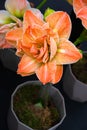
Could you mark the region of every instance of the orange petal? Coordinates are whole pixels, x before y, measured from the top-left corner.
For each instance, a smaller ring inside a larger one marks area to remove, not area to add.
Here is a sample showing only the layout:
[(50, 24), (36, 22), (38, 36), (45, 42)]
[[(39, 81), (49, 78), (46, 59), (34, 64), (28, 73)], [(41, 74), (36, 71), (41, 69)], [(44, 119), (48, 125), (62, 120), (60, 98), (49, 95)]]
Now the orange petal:
[(39, 66), (41, 64), (37, 64), (39, 63), (35, 61), (37, 60), (35, 60), (30, 57), (26, 55), (24, 55), (18, 65), (18, 68), (17, 73), (23, 76), (31, 75), (31, 74), (35, 73), (35, 71)]
[(30, 7), (32, 8), (28, 9), (31, 10), (36, 16), (37, 17), (40, 19), (43, 19), (43, 15), (39, 9), (35, 8)]
[(27, 10), (24, 15), (24, 19), (23, 24), (24, 31), (30, 26), (36, 26), (34, 25), (42, 26), (44, 23), (44, 21), (43, 21), (34, 15), (34, 13), (30, 12), (32, 11)]
[(80, 10), (77, 14), (77, 17), (81, 19), (82, 21), (83, 26), (87, 29), (87, 6), (85, 7), (84, 7), (81, 9)]
[(82, 58), (82, 54), (80, 52), (75, 46), (74, 44), (69, 41), (65, 39), (61, 39), (58, 45), (58, 51), (54, 59), (52, 60), (56, 61), (57, 64), (70, 64), (76, 62), (81, 58)]
[(65, 12), (61, 11), (57, 11), (59, 12), (56, 12), (46, 17), (46, 20), (49, 24), (52, 29), (54, 29), (54, 32), (58, 32), (59, 37), (65, 38), (69, 38), (71, 31), (71, 21), (69, 15)]
[(55, 55), (57, 51), (57, 44), (53, 38), (51, 36), (50, 41), (50, 60), (52, 60), (52, 59)]
[(17, 28), (15, 29), (14, 29), (10, 31), (6, 34), (6, 40), (12, 41), (16, 41), (22, 38), (22, 32), (23, 34), (22, 28)]
[(42, 64), (41, 67), (40, 67), (36, 70), (36, 74), (39, 80), (44, 84), (45, 84), (51, 81), (51, 77), (50, 73), (47, 62), (46, 64)]
[(41, 46), (41, 45), (44, 41), (44, 36), (45, 38), (47, 34), (47, 30), (46, 32), (43, 28), (37, 27), (31, 28), (33, 27), (28, 27), (24, 33), (23, 38), (23, 46), (28, 47), (26, 48), (30, 48), (34, 43), (34, 45), (38, 45)]
[(61, 65), (57, 66), (53, 63), (49, 62), (45, 64), (44, 64), (36, 70), (36, 74), (40, 81), (44, 84), (49, 83), (50, 82), (54, 84), (60, 81), (62, 75), (63, 69), (63, 67)]
[(25, 14), (24, 19), (24, 25), (23, 23), (24, 27), (23, 25), (24, 29), (23, 42), (23, 46), (28, 47), (26, 48), (30, 48), (33, 44), (35, 44), (39, 46), (43, 46), (41, 45), (44, 41), (44, 36), (45, 38), (48, 33), (46, 29), (49, 27), (48, 23), (46, 23), (34, 15), (31, 11), (27, 11)]
[(49, 69), (51, 73), (51, 81), (53, 84), (57, 83), (61, 80), (63, 72), (63, 66), (61, 65), (57, 65), (53, 62), (49, 62)]
[(73, 7), (76, 14), (77, 14), (79, 10), (83, 8), (85, 6), (87, 6), (87, 0), (73, 0)]
[(27, 28), (23, 35), (22, 40), (23, 38), (23, 44), (22, 42), (23, 46), (24, 46), (28, 48), (30, 48), (31, 47), (34, 42), (35, 44), (35, 41), (32, 37), (30, 31), (31, 29), (29, 28), (31, 27)]
[[(24, 53), (22, 48), (22, 44), (21, 40), (18, 40), (16, 46), (17, 49), (16, 54), (17, 56), (22, 57)], [(29, 50), (28, 49), (28, 51), (29, 51)]]
[(38, 51), (39, 51), (39, 53), (37, 57), (37, 60), (42, 61), (44, 63), (46, 63), (48, 61), (49, 57), (48, 48), (46, 39), (45, 39), (42, 47), (40, 47)]

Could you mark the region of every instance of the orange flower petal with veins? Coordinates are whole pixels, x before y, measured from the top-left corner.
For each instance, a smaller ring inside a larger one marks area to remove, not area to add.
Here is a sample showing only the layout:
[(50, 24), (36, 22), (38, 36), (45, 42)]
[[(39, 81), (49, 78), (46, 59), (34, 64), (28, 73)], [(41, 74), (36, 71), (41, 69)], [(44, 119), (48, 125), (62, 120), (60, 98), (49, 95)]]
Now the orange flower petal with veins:
[(48, 83), (49, 82), (53, 83), (54, 84), (60, 81), (60, 80), (62, 76), (63, 70), (63, 66), (62, 65), (58, 65), (58, 66), (55, 64), (51, 62), (49, 62), (45, 64), (41, 64), (43, 65), (41, 66), (36, 70), (36, 74), (40, 81), (44, 84)]
[(36, 74), (39, 80), (44, 84), (49, 83), (47, 82), (51, 82), (51, 77), (49, 68), (47, 62), (46, 64), (42, 64), (41, 67), (40, 67), (36, 70)]
[(81, 19), (82, 21), (83, 26), (87, 29), (87, 6), (85, 7), (84, 7), (81, 9), (80, 10), (77, 14), (77, 17)]
[(14, 29), (10, 31), (6, 34), (6, 40), (11, 41), (16, 41), (22, 38), (22, 34), (23, 34), (22, 28), (17, 28), (15, 29)]
[(50, 63), (49, 61), (49, 69), (51, 73), (51, 82), (54, 84), (60, 81), (63, 73), (63, 65), (56, 65), (54, 62)]
[(57, 12), (56, 12), (46, 17), (46, 21), (48, 22), (50, 27), (52, 28), (54, 32), (57, 32), (60, 38), (69, 38), (71, 31), (71, 21), (67, 13), (65, 12), (59, 11)]
[(30, 11), (28, 9), (24, 15), (23, 27), (24, 31), (30, 26), (32, 27), (36, 25), (41, 26), (44, 24), (44, 21), (35, 16), (34, 13), (33, 13)]
[(78, 18), (82, 20), (83, 27), (84, 26), (87, 30), (87, 0), (73, 0), (73, 8), (75, 13), (77, 17)]
[(76, 14), (77, 14), (79, 10), (86, 6), (87, 6), (87, 0), (73, 0), (73, 7)]
[(58, 45), (58, 51), (54, 59), (55, 62), (56, 60), (56, 64), (70, 64), (76, 62), (81, 58), (82, 58), (82, 55), (79, 51), (75, 46), (74, 44), (73, 44), (69, 41), (65, 39), (61, 39)]
[(51, 61), (56, 54), (57, 50), (57, 44), (55, 40), (51, 37), (50, 40), (50, 59)]
[(37, 60), (30, 58), (32, 57), (26, 56), (28, 55), (23, 55), (23, 56), (19, 64), (18, 63), (18, 68), (17, 73), (22, 75), (23, 76), (31, 75), (31, 74), (35, 73), (35, 70), (41, 65), (37, 62), (35, 61)]
[(17, 47), (16, 54), (17, 56), (22, 57), (24, 53), (22, 47), (22, 42), (23, 41), (19, 40), (17, 42), (16, 49)]
[(31, 28), (33, 27), (28, 27), (24, 33), (23, 36), (23, 45), (29, 48), (34, 44), (35, 44), (39, 45), (43, 43), (44, 39), (45, 36), (46, 38), (47, 33), (44, 29), (40, 27), (41, 28), (37, 27), (33, 28), (35, 27)]

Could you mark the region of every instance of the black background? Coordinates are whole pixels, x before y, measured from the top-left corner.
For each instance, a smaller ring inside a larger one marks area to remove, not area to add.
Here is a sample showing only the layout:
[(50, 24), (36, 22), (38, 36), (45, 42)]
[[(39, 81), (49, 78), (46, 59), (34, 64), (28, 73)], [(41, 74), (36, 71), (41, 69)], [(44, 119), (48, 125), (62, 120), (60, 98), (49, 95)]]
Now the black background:
[[(7, 115), (10, 103), (10, 100), (12, 92), (13, 92), (17, 85), (25, 81), (33, 79), (34, 80), (38, 78), (34, 75), (29, 77), (22, 77), (16, 74), (16, 72), (14, 72), (3, 67), (2, 63), (0, 60), (0, 130), (8, 130), (7, 121)], [(65, 101), (66, 109), (66, 117), (63, 122), (57, 129), (58, 130), (87, 130), (87, 102), (83, 103), (76, 102), (69, 99), (63, 91), (62, 88), (62, 78), (61, 81), (57, 84), (54, 86), (57, 87), (59, 89), (64, 97)], [(55, 10), (60, 10), (67, 11), (69, 14), (72, 20), (73, 27), (70, 39), (72, 41), (74, 41), (79, 34), (81, 32), (82, 28), (81, 24), (79, 20), (76, 20), (72, 10), (72, 8), (69, 4), (64, 1), (66, 0), (48, 0), (46, 4), (45, 4), (41, 10), (42, 12), (43, 13), (47, 7), (53, 8)], [(0, 0), (0, 8), (1, 10), (4, 9), (4, 4), (5, 0)], [(41, 1), (42, 0), (40, 0), (35, 0), (34, 2), (36, 7)], [(29, 0), (32, 2), (33, 2), (33, 0)], [(80, 25), (81, 27), (79, 27)]]

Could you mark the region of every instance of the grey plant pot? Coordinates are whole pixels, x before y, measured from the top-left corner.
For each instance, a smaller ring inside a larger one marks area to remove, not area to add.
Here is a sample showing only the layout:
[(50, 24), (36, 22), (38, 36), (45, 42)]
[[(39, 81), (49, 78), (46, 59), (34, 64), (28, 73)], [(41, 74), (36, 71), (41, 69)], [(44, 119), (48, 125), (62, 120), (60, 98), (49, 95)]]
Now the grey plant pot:
[[(11, 103), (10, 108), (8, 113), (8, 117), (7, 122), (8, 120), (8, 126), (9, 130), (33, 130), (33, 129), (29, 127), (20, 121), (17, 116), (14, 110), (13, 109), (13, 98), (18, 89), (19, 89), (23, 86), (27, 84), (27, 85), (34, 84), (41, 85), (42, 87), (41, 81), (40, 83), (37, 79), (36, 81), (28, 81), (21, 84), (17, 86), (17, 87), (13, 93), (11, 97)], [(48, 90), (49, 95), (51, 96), (56, 106), (60, 112), (61, 119), (59, 123), (58, 123), (54, 126), (49, 129), (50, 130), (55, 130), (60, 124), (61, 126), (61, 124), (66, 116), (66, 112), (64, 99), (62, 95), (61, 94), (58, 89), (57, 89), (51, 85)]]
[(67, 65), (66, 68), (65, 73), (64, 71), (63, 82), (63, 89), (64, 91), (70, 99), (71, 99), (78, 102), (86, 102), (87, 100), (87, 84), (84, 83), (80, 81), (76, 78), (72, 72), (71, 65)]
[(15, 55), (15, 50), (13, 49), (0, 49), (0, 59), (4, 67), (10, 70), (15, 71), (17, 70), (17, 68), (19, 61), (19, 57)]

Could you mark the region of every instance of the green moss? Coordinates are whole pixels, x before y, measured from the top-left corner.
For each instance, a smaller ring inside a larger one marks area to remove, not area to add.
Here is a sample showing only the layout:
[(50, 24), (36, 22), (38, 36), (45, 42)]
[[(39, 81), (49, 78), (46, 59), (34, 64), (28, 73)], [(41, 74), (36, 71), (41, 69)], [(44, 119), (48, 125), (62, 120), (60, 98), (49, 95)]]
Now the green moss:
[[(31, 86), (25, 86), (18, 90), (15, 95), (14, 98), (14, 103), (13, 101), (14, 107), (15, 108), (13, 108), (20, 121), (21, 121), (27, 125), (34, 129), (43, 130), (45, 130), (49, 128), (54, 125), (55, 125), (56, 122), (57, 124), (60, 119), (60, 115), (54, 104), (55, 103), (53, 103), (51, 98), (49, 98), (48, 103), (47, 102), (45, 107), (44, 105), (45, 103), (44, 102), (40, 95), (41, 89), (41, 88), (42, 87), (33, 85)], [(34, 105), (39, 103), (41, 103), (43, 107), (36, 107), (38, 106)]]

